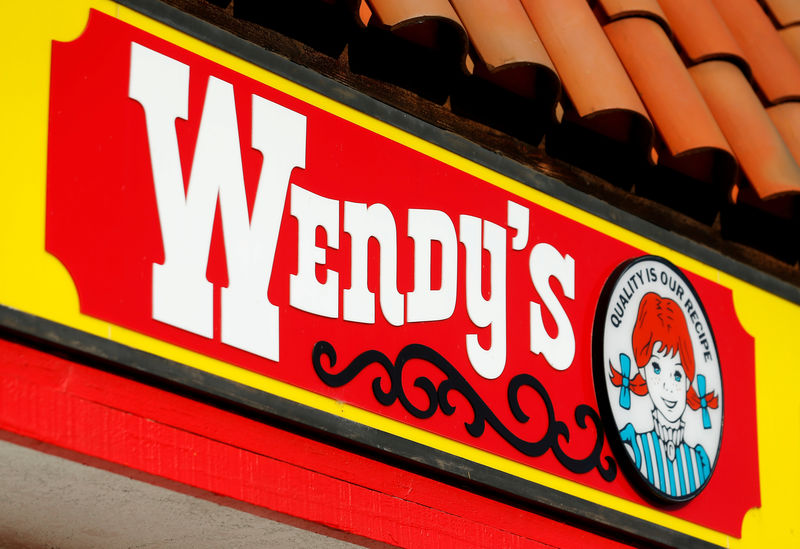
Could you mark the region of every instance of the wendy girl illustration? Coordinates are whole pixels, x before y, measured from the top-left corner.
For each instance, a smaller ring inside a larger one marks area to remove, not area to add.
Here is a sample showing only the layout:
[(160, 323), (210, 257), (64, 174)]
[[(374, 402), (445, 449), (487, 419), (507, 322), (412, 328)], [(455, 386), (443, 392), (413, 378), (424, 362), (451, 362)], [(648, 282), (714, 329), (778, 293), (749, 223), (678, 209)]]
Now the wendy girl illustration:
[[(704, 486), (714, 467), (704, 446), (698, 442), (691, 444), (686, 439), (687, 421), (702, 422), (702, 430), (712, 430), (710, 410), (719, 407), (719, 399), (713, 390), (708, 390), (706, 376), (697, 373), (693, 346), (684, 312), (678, 302), (650, 290), (641, 297), (630, 340), (634, 364), (626, 353), (620, 353), (617, 367), (609, 360), (611, 386), (620, 388), (614, 407), (622, 411), (631, 409), (632, 399), (646, 399), (649, 403), (653, 428), (639, 433), (629, 421), (619, 432), (621, 440), (639, 473), (657, 491), (670, 498), (684, 499), (694, 494)], [(700, 411), (699, 415), (688, 411)], [(637, 370), (631, 371), (633, 364)]]

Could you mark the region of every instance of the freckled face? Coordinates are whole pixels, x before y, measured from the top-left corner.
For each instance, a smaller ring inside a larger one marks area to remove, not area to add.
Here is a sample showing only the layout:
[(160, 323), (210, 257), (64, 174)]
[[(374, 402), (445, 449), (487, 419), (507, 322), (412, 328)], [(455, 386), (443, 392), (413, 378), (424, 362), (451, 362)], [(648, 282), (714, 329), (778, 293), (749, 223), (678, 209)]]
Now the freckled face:
[(654, 351), (649, 361), (641, 370), (642, 375), (647, 383), (648, 392), (657, 410), (670, 422), (675, 422), (682, 416), (686, 407), (686, 397), (689, 386), (689, 381), (680, 360), (680, 353), (677, 352), (673, 355), (665, 349), (658, 351), (661, 347), (661, 342), (656, 342), (653, 346)]

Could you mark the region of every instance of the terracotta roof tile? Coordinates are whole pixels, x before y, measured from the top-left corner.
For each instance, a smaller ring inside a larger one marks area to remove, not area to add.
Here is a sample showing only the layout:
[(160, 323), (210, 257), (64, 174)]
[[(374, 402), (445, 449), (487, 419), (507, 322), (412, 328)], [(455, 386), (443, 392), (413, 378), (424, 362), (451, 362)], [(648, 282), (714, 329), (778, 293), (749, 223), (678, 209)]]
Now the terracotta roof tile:
[(466, 33), (461, 22), (453, 8), (447, 0), (369, 0), (370, 7), (379, 24), (389, 28), (393, 33), (406, 39), (426, 47), (437, 48), (441, 35), (440, 30), (442, 26), (455, 28), (458, 34), (463, 35), (463, 47), (466, 51)]
[(631, 78), (666, 146), (660, 157), (659, 161), (670, 165), (677, 170), (699, 179), (711, 180), (714, 173), (725, 172), (729, 178), (724, 185), (731, 186), (735, 172), (735, 160), (728, 144), (707, 105), (669, 39), (658, 24), (649, 19), (635, 17), (618, 20), (605, 26), (605, 30)]
[(787, 102), (765, 109), (796, 161), (800, 164), (800, 102)]
[(779, 35), (790, 51), (794, 56), (798, 63), (800, 63), (800, 25), (785, 28), (778, 31)]
[(689, 68), (690, 72), (738, 159), (742, 169), (761, 200), (768, 200), (790, 193), (795, 194), (800, 193), (800, 167), (794, 159), (752, 88), (738, 68), (733, 64), (723, 61), (708, 61)]
[(738, 64), (750, 75), (750, 70), (744, 57), (744, 53), (738, 44), (722, 18), (710, 0), (658, 0), (669, 20), (673, 33), (691, 62), (695, 63), (710, 59), (727, 59)]
[[(465, 27), (478, 58), (476, 65), (476, 74), (519, 95), (532, 98), (544, 93), (549, 96), (544, 100), (550, 103), (550, 111), (555, 106), (560, 90), (560, 82), (552, 63), (542, 43), (519, 0), (494, 0), (490, 2), (478, 2), (474, 0), (452, 0), (452, 4)], [(497, 28), (502, 28), (504, 32), (498, 33)]]
[(669, 23), (667, 17), (659, 5), (657, 0), (598, 0), (598, 3), (603, 10), (606, 17), (611, 21), (626, 17), (637, 16), (644, 17), (652, 19), (664, 27), (665, 31), (669, 33)]
[(460, 21), (453, 8), (447, 0), (368, 0), (374, 13), (378, 16), (383, 24), (390, 27), (405, 24), (421, 19), (436, 17), (449, 19), (460, 25)]
[(368, 23), (372, 15), (372, 11), (366, 1), (362, 0), (362, 1), (358, 3), (358, 10), (357, 14), (358, 16), (357, 20), (361, 26), (366, 26)]
[(751, 68), (757, 84), (768, 101), (774, 103), (792, 99), (800, 99), (800, 66), (778, 35), (767, 15), (755, 0), (713, 0), (717, 9), (742, 49)]
[[(639, 139), (649, 140), (652, 135), (652, 129), (644, 106), (601, 27), (585, 0), (522, 0), (523, 5), (556, 68), (564, 89), (582, 123), (607, 136), (620, 141), (628, 141), (634, 134)], [(651, 128), (641, 132), (642, 126)]]
[(762, 0), (780, 26), (784, 27), (795, 24), (800, 23), (800, 3), (796, 0)]

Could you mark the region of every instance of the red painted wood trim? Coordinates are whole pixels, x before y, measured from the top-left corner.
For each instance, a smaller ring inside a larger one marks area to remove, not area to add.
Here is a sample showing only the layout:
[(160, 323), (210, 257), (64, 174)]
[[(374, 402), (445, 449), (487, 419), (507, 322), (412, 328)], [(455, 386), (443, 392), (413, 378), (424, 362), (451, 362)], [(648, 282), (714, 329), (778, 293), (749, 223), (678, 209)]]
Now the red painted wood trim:
[(386, 543), (412, 547), (619, 547), (623, 545), (591, 533), (311, 439), (230, 413), (208, 405), (8, 341), (0, 340), (0, 429), (177, 482)]

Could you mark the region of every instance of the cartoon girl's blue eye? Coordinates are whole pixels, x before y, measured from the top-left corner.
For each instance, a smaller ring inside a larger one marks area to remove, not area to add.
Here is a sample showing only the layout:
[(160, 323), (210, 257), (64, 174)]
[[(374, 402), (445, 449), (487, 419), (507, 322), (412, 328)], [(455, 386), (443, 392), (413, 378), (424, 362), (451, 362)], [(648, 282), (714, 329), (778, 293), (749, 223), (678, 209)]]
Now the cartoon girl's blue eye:
[(657, 362), (653, 362), (653, 369), (656, 374), (660, 374), (661, 370), (660, 366)]
[(675, 371), (674, 376), (675, 381), (681, 381), (682, 377), (681, 373), (677, 371)]

